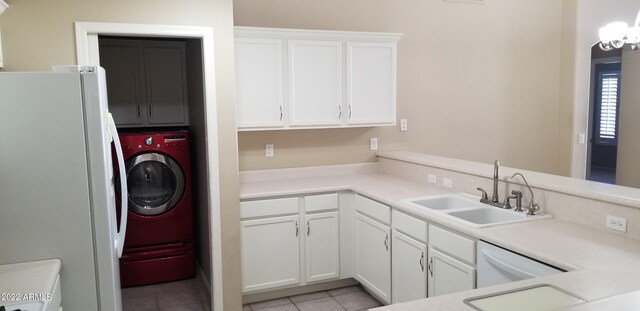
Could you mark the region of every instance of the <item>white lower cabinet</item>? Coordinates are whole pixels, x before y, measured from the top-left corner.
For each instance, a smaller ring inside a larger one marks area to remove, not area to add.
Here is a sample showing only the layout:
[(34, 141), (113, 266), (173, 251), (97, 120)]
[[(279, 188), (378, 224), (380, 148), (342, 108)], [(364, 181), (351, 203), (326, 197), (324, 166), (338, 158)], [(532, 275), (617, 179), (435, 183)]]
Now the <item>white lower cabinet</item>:
[(356, 253), (355, 278), (361, 283), (383, 302), (387, 304), (391, 302), (391, 244), (390, 227), (379, 222), (369, 217), (357, 212), (356, 219)]
[(427, 296), (427, 264), (428, 256), (426, 244), (416, 240), (396, 230), (393, 231), (392, 250), (392, 303), (399, 303), (428, 297)]
[(340, 274), (339, 261), (340, 257), (338, 195), (334, 193), (310, 196), (298, 197), (260, 200), (241, 202), (241, 245), (243, 293), (267, 289), (283, 287), (339, 278)]
[(429, 297), (461, 291), (468, 290), (476, 288), (476, 271), (475, 267), (476, 259), (476, 241), (473, 239), (448, 229), (439, 227), (435, 225), (429, 225)]
[(299, 238), (300, 228), (298, 215), (241, 221), (242, 250), (243, 293), (252, 291), (300, 283), (300, 247)]
[(430, 246), (429, 251), (430, 258), (428, 266), (429, 270), (429, 297), (441, 295), (455, 292), (473, 289), (475, 288), (475, 268), (441, 252)]
[[(353, 209), (345, 208), (339, 209), (338, 193), (285, 198), (258, 200), (241, 202), (241, 225), (243, 293), (301, 285), (348, 277), (353, 277), (378, 299), (385, 304), (398, 303), (476, 288), (476, 240), (447, 228), (432, 224), (357, 194), (353, 195)], [(347, 236), (340, 230), (340, 218), (348, 219)], [(340, 274), (341, 268), (340, 244), (352, 246), (343, 249), (343, 275)]]
[(339, 250), (339, 214), (337, 211), (324, 213), (306, 215), (306, 238), (305, 242), (306, 256), (306, 282), (313, 282), (331, 279), (338, 278), (340, 271), (339, 267), (340, 263)]

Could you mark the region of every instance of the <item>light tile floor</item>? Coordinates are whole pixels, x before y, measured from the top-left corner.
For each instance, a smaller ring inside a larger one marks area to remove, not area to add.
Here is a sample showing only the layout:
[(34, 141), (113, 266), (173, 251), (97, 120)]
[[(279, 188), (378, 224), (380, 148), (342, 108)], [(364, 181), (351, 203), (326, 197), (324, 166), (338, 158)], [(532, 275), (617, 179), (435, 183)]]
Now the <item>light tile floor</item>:
[(123, 311), (163, 311), (167, 310), (178, 311), (209, 311), (211, 305), (210, 300), (210, 296), (201, 278), (197, 277), (192, 279), (167, 283), (145, 286), (135, 287), (122, 289)]
[(243, 305), (243, 311), (338, 311), (357, 311), (377, 307), (382, 305), (380, 302), (370, 295), (359, 286), (352, 286), (326, 291), (322, 291), (259, 302)]
[[(123, 311), (209, 311), (211, 306), (209, 294), (200, 278), (161, 284), (122, 289), (123, 305)], [(322, 291), (276, 299), (243, 305), (243, 311), (359, 311), (383, 305), (359, 286), (350, 286), (327, 291)]]

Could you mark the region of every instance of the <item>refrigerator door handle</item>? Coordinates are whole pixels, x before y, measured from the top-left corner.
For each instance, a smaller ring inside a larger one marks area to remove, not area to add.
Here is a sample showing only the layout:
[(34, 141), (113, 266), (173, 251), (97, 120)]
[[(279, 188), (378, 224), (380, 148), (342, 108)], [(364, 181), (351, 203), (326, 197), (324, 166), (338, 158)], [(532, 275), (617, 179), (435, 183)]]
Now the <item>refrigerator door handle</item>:
[(108, 113), (108, 126), (110, 135), (115, 147), (119, 171), (121, 195), (120, 194), (121, 200), (120, 227), (117, 232), (115, 242), (116, 251), (119, 259), (122, 256), (127, 224), (128, 202), (128, 190), (126, 180), (127, 175), (126, 173), (124, 159), (121, 145), (119, 140), (119, 136), (111, 113)]

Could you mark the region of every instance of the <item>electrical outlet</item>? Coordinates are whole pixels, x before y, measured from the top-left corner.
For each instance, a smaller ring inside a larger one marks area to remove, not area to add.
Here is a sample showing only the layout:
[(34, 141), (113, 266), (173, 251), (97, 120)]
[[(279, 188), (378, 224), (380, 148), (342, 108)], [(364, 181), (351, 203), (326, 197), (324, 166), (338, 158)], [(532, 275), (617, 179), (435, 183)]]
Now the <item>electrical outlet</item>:
[(451, 179), (447, 178), (443, 178), (442, 183), (443, 186), (447, 188), (453, 188), (453, 181)]
[(437, 184), (437, 176), (432, 174), (428, 174), (427, 179), (428, 182), (433, 184)]
[(274, 155), (274, 145), (272, 144), (266, 144), (265, 149), (265, 156), (268, 157), (273, 157)]
[(376, 150), (378, 149), (378, 145), (377, 138), (371, 138), (370, 143), (370, 150)]
[(400, 122), (400, 130), (401, 132), (405, 132), (408, 131), (408, 120), (406, 119), (401, 119)]
[(624, 232), (628, 231), (627, 230), (627, 220), (626, 218), (618, 217), (610, 215), (607, 215), (607, 227), (614, 230)]

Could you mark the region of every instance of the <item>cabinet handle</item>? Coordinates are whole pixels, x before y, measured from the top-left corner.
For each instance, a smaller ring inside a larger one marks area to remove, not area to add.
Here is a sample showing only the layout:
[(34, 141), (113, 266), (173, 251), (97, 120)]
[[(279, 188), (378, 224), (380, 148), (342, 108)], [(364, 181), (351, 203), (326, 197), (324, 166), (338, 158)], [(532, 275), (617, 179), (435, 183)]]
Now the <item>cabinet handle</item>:
[(311, 235), (310, 234), (310, 224), (308, 220), (307, 222), (307, 236)]
[(152, 107), (150, 104), (148, 107), (148, 113), (149, 119), (152, 119)]
[(421, 259), (420, 257), (419, 263), (421, 267), (421, 271), (424, 272), (424, 265), (423, 261), (425, 256), (424, 257), (424, 252), (422, 252)]
[(340, 105), (338, 106), (339, 110), (339, 118), (337, 119), (341, 119), (342, 115), (342, 106)]
[(284, 120), (283, 119), (283, 109), (281, 105), (280, 107), (280, 121)]
[(137, 108), (137, 116), (139, 120), (141, 117), (140, 105), (138, 105)]
[(386, 250), (387, 251), (389, 250), (388, 243), (389, 236), (387, 233), (384, 243)]
[(296, 229), (295, 227), (295, 234), (297, 238), (299, 234), (299, 228), (298, 223), (296, 220), (295, 225)]
[(353, 106), (349, 105), (349, 119), (353, 118), (352, 117), (352, 107)]
[(428, 265), (428, 270), (430, 274), (431, 277), (433, 277), (433, 256), (432, 258), (431, 256), (430, 261)]

